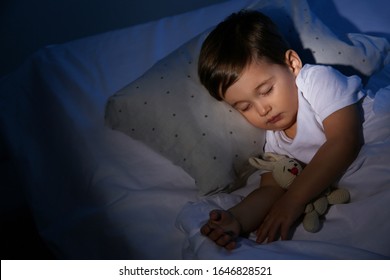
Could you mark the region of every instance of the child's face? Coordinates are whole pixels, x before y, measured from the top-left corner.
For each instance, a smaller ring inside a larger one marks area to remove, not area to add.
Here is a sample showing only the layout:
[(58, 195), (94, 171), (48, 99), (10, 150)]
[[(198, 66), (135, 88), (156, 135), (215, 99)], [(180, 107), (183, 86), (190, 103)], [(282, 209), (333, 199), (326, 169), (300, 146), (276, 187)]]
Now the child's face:
[(269, 130), (274, 130), (295, 131), (298, 106), (298, 102), (297, 87), (295, 83), (296, 76), (301, 68), (301, 64), (297, 67), (291, 67), (262, 61), (251, 63), (243, 72), (241, 76), (226, 92), (224, 100), (243, 115), (252, 125), (259, 128)]

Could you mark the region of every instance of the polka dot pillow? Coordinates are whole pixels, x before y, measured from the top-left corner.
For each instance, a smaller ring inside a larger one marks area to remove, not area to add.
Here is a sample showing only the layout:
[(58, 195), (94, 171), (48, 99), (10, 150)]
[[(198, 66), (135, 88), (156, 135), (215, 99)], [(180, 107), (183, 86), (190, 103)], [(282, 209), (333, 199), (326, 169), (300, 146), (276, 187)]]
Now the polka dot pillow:
[[(247, 161), (247, 157), (262, 152), (265, 136), (264, 132), (249, 125), (240, 115), (225, 104), (214, 100), (199, 83), (197, 75), (197, 61), (200, 47), (208, 32), (204, 32), (159, 62), (141, 77), (118, 92), (109, 99), (106, 108), (106, 121), (107, 125), (145, 143), (162, 154), (189, 173), (195, 180), (201, 195), (214, 193), (223, 189), (234, 180), (236, 167)], [(259, 9), (274, 20), (294, 49), (298, 51), (305, 62), (337, 65), (342, 72), (348, 69), (368, 76), (381, 67), (385, 50), (388, 46), (387, 41), (361, 34), (349, 34), (349, 42), (338, 39), (311, 11), (305, 1), (262, 0), (251, 4), (250, 9)]]
[(127, 86), (109, 99), (106, 108), (106, 122), (111, 128), (119, 130), (136, 139), (143, 141), (189, 173), (195, 180), (201, 195), (211, 194), (224, 188), (235, 179), (235, 167), (239, 167), (252, 155), (261, 153), (263, 148), (265, 135), (264, 131), (253, 127), (229, 106), (212, 98), (201, 85), (197, 76), (197, 62), (199, 50), (204, 39), (204, 35), (194, 39), (158, 63), (149, 71), (136, 81)]
[(272, 18), (291, 45), (299, 54), (304, 63), (313, 63), (331, 65), (347, 75), (357, 74), (364, 78), (369, 76), (381, 68), (390, 48), (389, 44), (385, 38), (374, 37), (363, 34), (352, 33), (346, 34), (342, 38), (338, 36), (315, 15), (305, 0), (294, 1), (278, 0), (258, 0), (249, 7), (263, 12)]

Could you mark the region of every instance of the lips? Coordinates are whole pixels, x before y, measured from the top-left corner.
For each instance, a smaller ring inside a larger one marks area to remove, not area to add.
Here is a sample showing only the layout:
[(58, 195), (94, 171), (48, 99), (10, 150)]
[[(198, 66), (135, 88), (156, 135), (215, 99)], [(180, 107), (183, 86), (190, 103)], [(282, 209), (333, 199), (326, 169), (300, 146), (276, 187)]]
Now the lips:
[(281, 114), (277, 114), (279, 115), (274, 116), (267, 120), (267, 123), (274, 124), (280, 120), (281, 120), (282, 116), (281, 118)]

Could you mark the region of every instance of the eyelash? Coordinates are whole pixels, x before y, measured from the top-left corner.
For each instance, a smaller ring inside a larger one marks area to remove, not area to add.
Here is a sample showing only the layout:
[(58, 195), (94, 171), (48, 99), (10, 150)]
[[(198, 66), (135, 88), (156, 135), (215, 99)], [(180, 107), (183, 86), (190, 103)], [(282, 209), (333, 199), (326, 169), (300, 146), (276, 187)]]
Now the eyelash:
[(239, 110), (239, 111), (244, 112), (248, 111), (250, 109), (251, 105), (249, 103), (246, 107), (245, 105), (245, 108)]
[[(262, 96), (266, 96), (268, 95), (272, 92), (273, 88), (273, 86), (271, 86), (266, 92), (260, 93), (258, 94)], [(244, 112), (248, 111), (251, 107), (251, 105), (249, 104), (242, 109), (238, 109), (238, 111)]]
[(266, 92), (260, 93), (260, 95), (265, 96), (271, 93), (273, 89), (273, 86), (271, 86)]

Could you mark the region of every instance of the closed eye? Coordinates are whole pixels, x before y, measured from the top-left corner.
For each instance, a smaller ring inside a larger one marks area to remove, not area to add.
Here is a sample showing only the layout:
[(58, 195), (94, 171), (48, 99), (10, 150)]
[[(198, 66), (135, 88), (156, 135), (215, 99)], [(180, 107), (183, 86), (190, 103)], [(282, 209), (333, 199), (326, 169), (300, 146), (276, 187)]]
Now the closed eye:
[(241, 104), (236, 104), (234, 107), (234, 109), (238, 110), (236, 111), (244, 112), (248, 111), (252, 106), (250, 103), (245, 103)]
[(271, 86), (264, 86), (258, 89), (258, 95), (261, 96), (266, 96), (272, 93), (273, 89), (273, 85), (269, 85)]
[(266, 90), (265, 91), (261, 93), (261, 95), (265, 96), (270, 94), (272, 92), (273, 88), (273, 86), (272, 86)]

